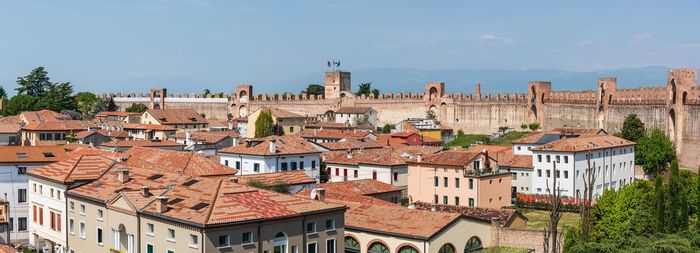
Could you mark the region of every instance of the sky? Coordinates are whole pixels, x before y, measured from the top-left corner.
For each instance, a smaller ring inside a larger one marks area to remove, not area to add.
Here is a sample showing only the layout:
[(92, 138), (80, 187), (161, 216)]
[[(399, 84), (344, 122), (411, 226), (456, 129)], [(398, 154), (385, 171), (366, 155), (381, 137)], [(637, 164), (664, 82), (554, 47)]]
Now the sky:
[(328, 59), (341, 60), (341, 68), (349, 71), (384, 68), (431, 70), (442, 69), (549, 69), (573, 71), (587, 71), (654, 66), (700, 68), (700, 0), (654, 1), (366, 1), (217, 1), (210, 0), (110, 1), (103, 0), (69, 1), (0, 0), (0, 84), (8, 91), (15, 88), (17, 77), (25, 75), (38, 66), (45, 66), (54, 82), (71, 81), (77, 90), (96, 91), (145, 92), (150, 87), (176, 85), (173, 89), (182, 92), (198, 92), (206, 88), (216, 91), (232, 92), (237, 84), (254, 84), (257, 90), (299, 90), (306, 85), (293, 82), (309, 75), (317, 75), (320, 83)]

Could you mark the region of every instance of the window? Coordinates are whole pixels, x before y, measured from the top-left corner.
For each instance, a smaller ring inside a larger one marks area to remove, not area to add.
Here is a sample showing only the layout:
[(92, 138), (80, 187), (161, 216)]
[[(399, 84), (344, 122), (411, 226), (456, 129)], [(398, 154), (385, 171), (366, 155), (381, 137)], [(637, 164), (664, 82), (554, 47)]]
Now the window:
[(290, 126), (290, 133), (293, 133), (294, 131), (294, 127), (292, 126)]
[(469, 203), (468, 203), (470, 207), (474, 207), (474, 203), (475, 205), (474, 200), (473, 198), (469, 198)]
[(33, 192), (37, 193), (35, 192), (37, 192), (37, 187), (36, 183), (33, 183)]
[(439, 179), (436, 175), (434, 178), (434, 186), (437, 187), (439, 186)]
[(97, 244), (99, 245), (103, 245), (103, 233), (102, 228), (99, 228), (98, 226), (96, 236)]
[(358, 170), (354, 170), (354, 178), (358, 178)]
[(43, 185), (39, 185), (39, 194), (42, 195), (43, 195)]
[(86, 208), (85, 205), (81, 204), (80, 207), (80, 213), (81, 215), (85, 215)]
[(437, 204), (438, 202), (438, 195), (434, 195), (434, 203)]
[(198, 243), (199, 243), (197, 235), (190, 234), (190, 238), (189, 245), (187, 246), (194, 248), (198, 248)]
[(326, 230), (334, 230), (335, 228), (335, 224), (334, 219), (329, 219), (327, 220), (326, 221)]
[(469, 189), (473, 189), (474, 187), (474, 183), (473, 179), (469, 179)]
[(386, 245), (383, 244), (379, 242), (373, 242), (369, 247), (367, 252), (370, 253), (390, 253), (390, 252)]
[(253, 236), (252, 232), (243, 232), (242, 235), (242, 243), (244, 244), (248, 244), (253, 243)]
[(17, 170), (18, 174), (19, 175), (25, 175), (27, 170), (27, 167), (17, 167), (18, 171)]
[(512, 180), (517, 180), (517, 178), (518, 174), (516, 173), (512, 173)]
[(372, 174), (373, 179), (376, 180), (377, 180), (377, 172), (375, 171), (373, 171)]
[(235, 164), (235, 168), (239, 170), (241, 169), (241, 162), (240, 161), (236, 161)]
[(560, 178), (560, 174), (561, 174), (559, 170), (557, 170), (556, 173), (555, 172), (557, 178)]
[(448, 187), (448, 178), (446, 177), (444, 177), (443, 181), (444, 187)]
[(455, 247), (448, 243), (446, 244), (445, 244), (439, 249), (438, 253), (455, 253)]
[(19, 203), (23, 203), (27, 201), (26, 198), (27, 198), (26, 189), (18, 189), (18, 201)]
[(38, 221), (40, 225), (43, 225), (43, 209), (44, 208), (40, 207), (38, 209)]
[(175, 230), (173, 229), (168, 229), (167, 238), (168, 241), (174, 242), (175, 240)]
[(336, 251), (336, 246), (335, 239), (330, 239), (326, 241), (326, 253), (335, 253)]
[(286, 162), (282, 162), (284, 163), (281, 163), (281, 170), (283, 171), (287, 171), (288, 169), (288, 164)]
[(9, 218), (9, 231), (14, 231), (14, 220), (13, 218)]
[(537, 155), (538, 162), (542, 162), (542, 155)]
[(54, 190), (52, 187), (50, 190), (50, 197), (53, 198), (54, 198)]
[(551, 173), (550, 170), (546, 170), (546, 176), (547, 178), (551, 177)]
[(253, 167), (254, 172), (259, 172), (260, 170), (260, 164), (258, 163), (254, 163), (253, 165), (254, 169)]
[(569, 161), (568, 156), (564, 156), (564, 163), (567, 164), (568, 164), (568, 159)]
[(291, 162), (291, 170), (297, 170), (297, 162)]
[(103, 220), (103, 210), (97, 210), (97, 219), (99, 220)]
[(564, 171), (564, 178), (567, 179), (568, 179), (568, 171)]
[(307, 246), (307, 253), (317, 253), (317, 243), (315, 242), (311, 242), (313, 243), (308, 243)]
[(538, 177), (542, 177), (542, 170), (540, 169), (538, 169)]
[(556, 155), (556, 163), (560, 163), (560, 156), (558, 155)]
[(230, 236), (228, 235), (220, 235), (218, 239), (218, 247), (226, 247), (230, 246)]
[(313, 160), (311, 162), (311, 169), (315, 169), (316, 167), (316, 162), (317, 161)]
[(299, 169), (303, 170), (304, 168), (304, 163), (305, 162), (301, 161), (299, 163)]
[(308, 222), (307, 225), (307, 233), (310, 234), (316, 233), (316, 223), (314, 222)]
[(154, 224), (148, 223), (147, 222), (147, 227), (146, 234), (151, 235), (149, 236), (153, 236), (154, 232)]
[(393, 181), (398, 181), (398, 174), (399, 173), (395, 172), (393, 174)]
[(455, 197), (455, 205), (457, 205), (458, 207), (459, 203), (459, 197)]
[(447, 205), (448, 203), (448, 197), (447, 196), (443, 196), (443, 204)]
[(551, 162), (551, 158), (550, 155), (546, 155), (546, 162), (549, 163)]
[(460, 178), (455, 178), (455, 188), (459, 188), (460, 186)]
[(79, 233), (80, 237), (80, 238), (85, 239), (85, 224), (84, 222), (80, 222), (79, 229), (80, 235)]
[(25, 217), (19, 217), (18, 220), (18, 230), (21, 231), (26, 231), (27, 229), (27, 218)]
[(153, 253), (155, 252), (154, 247), (153, 245), (149, 244), (147, 244), (146, 247), (146, 253)]
[(296, 245), (292, 246), (291, 247), (291, 253), (298, 253), (298, 249)]
[(68, 230), (70, 234), (74, 234), (74, 221), (73, 219), (69, 219)]
[(167, 252), (165, 253), (174, 253), (174, 251), (169, 249), (165, 251)]
[(75, 207), (74, 203), (75, 202), (70, 201), (69, 204), (69, 211), (74, 212), (74, 208), (75, 210), (74, 205)]

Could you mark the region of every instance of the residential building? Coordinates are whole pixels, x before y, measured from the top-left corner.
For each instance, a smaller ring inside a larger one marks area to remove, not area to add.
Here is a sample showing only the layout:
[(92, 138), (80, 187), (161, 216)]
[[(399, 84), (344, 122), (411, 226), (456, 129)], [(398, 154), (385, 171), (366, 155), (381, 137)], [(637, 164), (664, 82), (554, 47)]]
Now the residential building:
[(114, 140), (109, 142), (105, 142), (96, 146), (100, 149), (116, 152), (123, 152), (133, 147), (144, 147), (158, 149), (177, 151), (183, 151), (186, 145), (172, 141), (168, 140), (152, 139), (154, 140)]
[(448, 142), (454, 138), (452, 129), (441, 126), (439, 122), (435, 119), (421, 118), (409, 118), (403, 121), (396, 125), (396, 132), (415, 132), (419, 133), (423, 137), (428, 137), (432, 140), (436, 139), (444, 142)]
[(334, 113), (335, 117), (335, 123), (341, 123), (348, 124), (352, 126), (359, 125), (368, 125), (376, 128), (377, 120), (377, 111), (369, 107), (341, 107)]
[[(371, 197), (396, 204), (400, 204), (402, 193), (401, 195), (402, 189), (373, 179), (363, 179), (359, 180), (337, 182), (317, 184), (314, 188), (321, 189), (325, 189), (326, 194), (330, 193), (348, 195), (357, 195)], [(307, 192), (301, 192), (299, 193), (305, 196), (309, 196), (310, 192), (313, 188), (303, 190)]]
[(0, 193), (5, 194), (3, 197), (9, 205), (9, 215), (8, 219), (11, 233), (10, 238), (15, 243), (20, 243), (27, 242), (29, 238), (29, 233), (28, 222), (30, 201), (28, 195), (31, 191), (27, 174), (31, 169), (59, 161), (67, 157), (66, 151), (60, 146), (6, 146), (0, 148), (0, 189)]
[(69, 116), (46, 110), (38, 111), (22, 112), (20, 115), (20, 121), (22, 125), (21, 134), (21, 144), (24, 146), (49, 146), (62, 145), (67, 143), (66, 138), (73, 134), (81, 131), (90, 130), (88, 125), (84, 122), (76, 120), (71, 120)]
[(245, 175), (237, 175), (232, 177), (234, 182), (260, 188), (265, 188), (280, 191), (284, 188), (284, 191), (288, 193), (295, 194), (305, 189), (314, 189), (316, 186), (316, 180), (310, 177), (302, 170), (295, 170), (293, 171), (251, 174)]
[(228, 178), (192, 177), (149, 169), (126, 167), (115, 167), (107, 172), (98, 180), (86, 185), (69, 190), (67, 194), (69, 203), (81, 208), (68, 213), (69, 222), (76, 225), (67, 235), (69, 247), (76, 252), (101, 252), (112, 251), (135, 252), (284, 252), (337, 253), (344, 234), (344, 214), (346, 207), (338, 204), (321, 202), (291, 195), (278, 193), (237, 183)]
[(209, 131), (213, 132), (218, 131), (232, 131), (233, 129), (232, 123), (226, 120), (220, 119), (208, 119), (209, 125)]
[(343, 123), (339, 123), (326, 121), (316, 121), (312, 122), (308, 122), (305, 126), (305, 129), (332, 130), (355, 131), (371, 131), (375, 130), (375, 127), (368, 125), (352, 125)]
[[(593, 192), (595, 196), (601, 195), (605, 189), (618, 189), (633, 182), (635, 177), (634, 170), (635, 143), (624, 139), (609, 135), (587, 135), (574, 138), (563, 138), (531, 149), (532, 155), (533, 172), (531, 194), (548, 194), (553, 192), (553, 180), (557, 180), (557, 187), (561, 190), (562, 196), (573, 197), (584, 192), (584, 174), (588, 173), (589, 163), (595, 173), (595, 179)], [(555, 164), (557, 172), (553, 169)]]
[(241, 137), (248, 137), (248, 118), (246, 117), (240, 117), (233, 120), (234, 127)]
[(417, 201), (450, 205), (492, 208), (498, 209), (505, 206), (509, 206), (511, 202), (511, 173), (498, 172), (496, 165), (496, 159), (490, 156), (488, 152), (472, 150), (450, 150), (427, 156), (418, 155), (415, 161), (408, 161), (408, 197), (413, 202)]
[(123, 130), (128, 132), (131, 139), (140, 140), (166, 140), (168, 136), (176, 133), (177, 129), (167, 125), (149, 124), (144, 124), (128, 123), (123, 125)]
[(397, 132), (389, 134), (383, 134), (377, 137), (380, 144), (387, 146), (395, 147), (406, 146), (442, 146), (443, 142), (441, 139), (437, 139), (427, 136), (422, 136), (416, 132)]
[(8, 246), (11, 242), (10, 234), (11, 232), (9, 218), (9, 203), (4, 199), (0, 199), (0, 252), (16, 253), (15, 249)]
[(352, 139), (357, 139), (355, 140), (363, 139), (376, 140), (377, 135), (370, 131), (354, 130), (349, 130), (319, 129), (306, 129), (300, 132), (301, 137), (315, 143), (336, 142), (343, 140)]
[(110, 111), (99, 112), (96, 116), (96, 119), (101, 122), (116, 121), (126, 123), (140, 123), (141, 119), (141, 113), (135, 112)]
[(197, 132), (182, 132), (169, 136), (168, 139), (185, 145), (184, 150), (203, 154), (207, 156), (211, 156), (216, 155), (217, 151), (224, 148), (239, 145), (239, 135), (232, 131), (213, 131), (209, 132), (205, 131), (199, 131)]
[(378, 149), (383, 147), (377, 143), (377, 142), (371, 139), (359, 139), (350, 138), (346, 139), (342, 139), (338, 141), (332, 142), (326, 142), (314, 143), (319, 150), (326, 151), (348, 151), (374, 149)]
[(513, 150), (510, 150), (502, 154), (504, 155), (498, 158), (498, 163), (499, 171), (506, 172), (504, 171), (510, 172), (512, 177), (511, 182), (511, 192), (516, 193), (524, 193), (528, 194), (531, 193), (533, 172), (534, 170), (532, 156), (530, 155), (519, 155), (513, 154)]
[(169, 126), (179, 131), (197, 131), (208, 130), (209, 125), (208, 120), (194, 110), (190, 109), (149, 109), (141, 115), (141, 124), (152, 124)]
[(218, 151), (220, 158), (220, 163), (239, 170), (241, 175), (261, 173), (280, 172), (294, 170), (303, 170), (311, 177), (318, 181), (320, 178), (320, 156), (321, 152), (310, 143), (297, 135), (290, 135), (286, 136), (271, 136), (259, 139), (249, 139), (240, 145), (223, 149)]
[(247, 116), (248, 122), (246, 131), (247, 135), (241, 135), (250, 138), (255, 138), (255, 126), (260, 113), (267, 109), (271, 114), (274, 127), (274, 133), (277, 135), (288, 135), (297, 134), (303, 130), (307, 120), (307, 117), (302, 115), (272, 107), (270, 108), (261, 108)]
[(73, 137), (77, 139), (77, 143), (81, 144), (94, 145), (98, 145), (102, 143), (110, 141), (111, 139), (108, 135), (108, 133), (102, 133), (98, 131), (82, 131), (82, 132), (75, 133)]
[(404, 190), (407, 188), (407, 183), (408, 166), (404, 158), (390, 148), (382, 148), (380, 149), (356, 150), (349, 152), (342, 151), (336, 152), (327, 152), (323, 154), (323, 159), (326, 165), (330, 182), (337, 182), (368, 179), (377, 180), (384, 183), (398, 187)]
[(20, 145), (20, 137), (21, 125), (19, 116), (15, 115), (16, 116), (12, 116), (4, 117), (0, 118), (0, 146), (15, 145)]

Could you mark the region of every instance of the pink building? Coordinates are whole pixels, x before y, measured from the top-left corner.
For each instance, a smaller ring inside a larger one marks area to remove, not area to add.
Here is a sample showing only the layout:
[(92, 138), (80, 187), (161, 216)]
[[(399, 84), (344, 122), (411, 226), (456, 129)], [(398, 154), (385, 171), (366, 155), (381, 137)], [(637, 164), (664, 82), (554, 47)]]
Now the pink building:
[(489, 156), (486, 150), (480, 152), (473, 150), (451, 150), (426, 156), (419, 155), (415, 161), (408, 162), (408, 196), (411, 202), (423, 202), (462, 206), (493, 208), (499, 208), (511, 205), (511, 175), (507, 173), (498, 173), (496, 159)]

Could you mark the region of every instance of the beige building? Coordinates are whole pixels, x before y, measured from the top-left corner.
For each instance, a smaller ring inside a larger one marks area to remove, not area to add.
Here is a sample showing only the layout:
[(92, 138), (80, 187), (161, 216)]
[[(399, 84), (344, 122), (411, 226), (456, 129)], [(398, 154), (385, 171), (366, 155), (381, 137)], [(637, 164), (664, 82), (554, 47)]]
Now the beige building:
[(273, 124), (275, 127), (274, 131), (276, 135), (289, 135), (296, 134), (302, 131), (306, 123), (307, 117), (298, 114), (283, 110), (275, 108), (262, 108), (252, 113), (247, 117), (248, 121), (246, 134), (248, 134), (243, 137), (251, 138), (255, 138), (255, 124), (261, 112), (265, 110), (269, 110), (272, 116)]
[(89, 130), (89, 126), (82, 121), (72, 120), (69, 116), (47, 110), (24, 112), (20, 113), (21, 135), (21, 145), (26, 146), (49, 146), (62, 145), (67, 143), (66, 138), (74, 134), (82, 131)]
[(418, 156), (416, 160), (408, 162), (408, 196), (411, 201), (417, 201), (449, 205), (494, 208), (499, 208), (511, 205), (511, 174), (507, 172), (501, 173), (497, 170), (496, 160), (483, 151), (477, 151), (473, 150), (450, 150), (427, 156)]
[(191, 109), (149, 109), (141, 115), (141, 124), (152, 124), (169, 126), (180, 131), (197, 131), (208, 130), (209, 124), (207, 119), (206, 119), (196, 111)]
[(68, 191), (68, 245), (73, 252), (126, 252), (131, 253), (172, 252), (220, 252), (335, 253), (342, 250), (338, 244), (343, 239), (345, 206), (254, 188), (223, 177), (194, 177), (155, 170), (124, 166), (112, 168), (97, 181)]
[(130, 138), (138, 140), (151, 140), (156, 139), (161, 140), (165, 140), (171, 135), (176, 133), (177, 129), (167, 125), (145, 124), (128, 123), (123, 125), (123, 130), (128, 132)]

